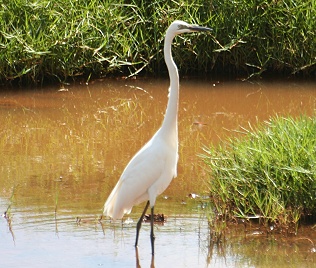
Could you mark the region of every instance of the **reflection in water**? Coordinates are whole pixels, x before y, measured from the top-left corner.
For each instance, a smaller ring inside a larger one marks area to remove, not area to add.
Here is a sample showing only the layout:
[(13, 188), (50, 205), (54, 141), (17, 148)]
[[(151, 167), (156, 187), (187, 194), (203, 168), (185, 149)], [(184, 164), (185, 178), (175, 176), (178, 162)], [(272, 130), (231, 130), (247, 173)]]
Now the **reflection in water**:
[[(138, 247), (135, 247), (136, 264), (136, 268), (141, 268), (140, 262), (139, 259)], [(150, 268), (155, 268), (154, 261), (154, 255), (151, 255), (151, 259)]]
[(202, 152), (201, 147), (211, 143), (215, 144), (228, 136), (237, 135), (236, 129), (260, 122), (275, 114), (296, 116), (302, 113), (314, 115), (316, 99), (315, 85), (306, 83), (257, 83), (225, 82), (219, 83), (192, 81), (181, 81), (179, 115), (179, 163), (178, 176), (157, 203), (156, 212), (168, 215), (165, 225), (155, 225), (157, 254), (151, 259), (149, 232), (149, 223), (143, 223), (145, 231), (140, 234), (139, 253), (134, 248), (136, 217), (141, 214), (142, 206), (134, 208), (130, 218), (122, 223), (100, 218), (104, 201), (115, 184), (131, 156), (149, 139), (161, 123), (167, 103), (166, 93), (168, 81), (152, 80), (118, 81), (106, 80), (87, 86), (73, 85), (68, 87), (68, 91), (59, 92), (58, 88), (41, 91), (9, 92), (0, 94), (0, 154), (0, 212), (10, 211), (9, 216), (0, 218), (0, 251), (7, 257), (2, 259), (1, 264), (7, 267), (42, 267), (92, 267), (96, 266), (113, 267), (135, 267), (135, 254), (136, 265), (166, 267), (175, 264), (180, 267), (269, 267), (283, 267), (282, 263), (293, 263), (292, 267), (314, 266), (315, 252), (315, 228), (300, 228), (301, 237), (273, 237), (258, 235), (263, 230), (243, 230), (230, 228), (221, 243), (213, 243), (210, 237), (207, 220), (201, 216), (205, 210), (205, 200), (191, 199), (187, 197), (190, 193), (201, 193), (207, 191), (207, 182), (198, 154)]
[(15, 238), (12, 226), (12, 222), (10, 217), (8, 213), (6, 212), (8, 211), (5, 211), (2, 216), (5, 220), (6, 218), (8, 228), (10, 233), (12, 237), (12, 239), (15, 245)]

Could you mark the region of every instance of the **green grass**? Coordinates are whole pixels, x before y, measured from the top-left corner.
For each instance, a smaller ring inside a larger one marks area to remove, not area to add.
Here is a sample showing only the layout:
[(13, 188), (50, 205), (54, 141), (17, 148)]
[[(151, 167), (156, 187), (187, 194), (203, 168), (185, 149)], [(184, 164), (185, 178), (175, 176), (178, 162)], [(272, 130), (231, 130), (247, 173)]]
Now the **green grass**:
[(206, 148), (203, 158), (207, 165), (210, 178), (209, 188), (211, 197), (211, 202), (214, 208), (213, 216), (226, 219), (241, 218), (248, 219), (254, 216), (267, 225), (282, 228), (292, 226), (296, 228), (299, 220), (311, 216), (315, 217), (316, 211), (316, 198), (315, 194), (316, 188), (316, 119), (303, 116), (299, 118), (283, 117), (275, 117), (261, 125), (256, 129), (242, 129), (243, 137), (232, 138), (217, 147)]
[(166, 69), (162, 55), (163, 39), (167, 27), (175, 18), (212, 27), (214, 31), (212, 35), (184, 35), (178, 38), (173, 50), (175, 59), (183, 74), (190, 72), (201, 74), (212, 72), (227, 75), (243, 74), (245, 77), (275, 71), (283, 74), (300, 73), (311, 75), (315, 73), (316, 53), (315, 20), (316, 6), (313, 0), (271, 1), (264, 0), (212, 1), (169, 1), (157, 0), (150, 2), (138, 0), (124, 1), (112, 1), (54, 0), (33, 1), (23, 0), (6, 1), (0, 0), (0, 50), (0, 80), (2, 84), (14, 81), (31, 84), (52, 81), (66, 81), (80, 76), (88, 80), (92, 78), (113, 75), (127, 76), (141, 74), (153, 74), (166, 75)]

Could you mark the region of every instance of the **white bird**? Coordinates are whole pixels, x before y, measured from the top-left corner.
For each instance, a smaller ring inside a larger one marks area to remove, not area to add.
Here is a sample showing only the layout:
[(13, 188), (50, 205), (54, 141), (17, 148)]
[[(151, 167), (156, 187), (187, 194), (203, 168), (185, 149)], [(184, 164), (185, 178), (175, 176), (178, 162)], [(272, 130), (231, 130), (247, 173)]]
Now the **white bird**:
[(176, 20), (168, 28), (165, 36), (164, 47), (164, 57), (168, 70), (170, 79), (169, 98), (166, 113), (162, 124), (160, 128), (154, 135), (130, 161), (124, 170), (119, 180), (104, 205), (104, 215), (109, 216), (113, 219), (121, 219), (125, 213), (130, 213), (134, 205), (147, 201), (145, 208), (137, 224), (135, 247), (137, 247), (140, 228), (149, 204), (151, 208), (151, 239), (152, 253), (154, 256), (154, 238), (153, 223), (154, 208), (156, 197), (164, 191), (169, 185), (173, 178), (177, 176), (178, 148), (178, 131), (177, 122), (179, 91), (179, 79), (177, 67), (173, 60), (171, 50), (171, 45), (174, 37), (178, 34), (201, 31), (210, 31), (210, 28), (203, 27)]

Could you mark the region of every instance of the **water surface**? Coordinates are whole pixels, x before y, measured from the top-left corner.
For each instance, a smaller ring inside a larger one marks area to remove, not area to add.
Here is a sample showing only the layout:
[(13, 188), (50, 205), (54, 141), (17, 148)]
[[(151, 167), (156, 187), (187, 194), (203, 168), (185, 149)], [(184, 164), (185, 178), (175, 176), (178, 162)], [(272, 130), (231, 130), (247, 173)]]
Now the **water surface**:
[(270, 267), (312, 267), (315, 259), (315, 228), (304, 227), (297, 237), (272, 237), (257, 227), (246, 229), (229, 229), (225, 243), (213, 245), (208, 226), (204, 198), (191, 199), (187, 196), (191, 193), (198, 193), (202, 196), (207, 194), (208, 179), (198, 154), (202, 153), (202, 146), (217, 143), (229, 136), (237, 135), (234, 130), (261, 122), (276, 114), (298, 116), (302, 114), (314, 115), (316, 98), (315, 83), (275, 82), (234, 82), (181, 80), (179, 115), (179, 158), (178, 176), (162, 196), (157, 199), (156, 212), (168, 215), (167, 222), (162, 225), (156, 225), (156, 254), (153, 261), (150, 253), (149, 224), (145, 223), (141, 232), (138, 252), (139, 264), (134, 250), (135, 226), (143, 205), (134, 208), (130, 216), (114, 223), (107, 219), (99, 220), (104, 202), (117, 181), (126, 164), (141, 146), (151, 137), (161, 124), (167, 103), (168, 80), (106, 80), (93, 82), (88, 85), (75, 85), (47, 88), (42, 90), (13, 91), (0, 93), (0, 116), (1, 128), (0, 153), (0, 212), (9, 209), (10, 220), (0, 217), (0, 251), (6, 256), (0, 261), (4, 267), (133, 267), (139, 265), (147, 268), (152, 263), (157, 267)]

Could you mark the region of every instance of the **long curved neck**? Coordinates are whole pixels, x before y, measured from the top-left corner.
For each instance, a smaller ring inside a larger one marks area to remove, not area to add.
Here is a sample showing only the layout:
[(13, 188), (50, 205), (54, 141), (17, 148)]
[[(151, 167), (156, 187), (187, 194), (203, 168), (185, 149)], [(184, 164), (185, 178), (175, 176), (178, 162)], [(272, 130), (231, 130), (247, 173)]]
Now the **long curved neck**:
[(173, 60), (172, 55), (171, 48), (172, 42), (174, 38), (174, 35), (167, 31), (164, 43), (164, 56), (165, 60), (168, 70), (170, 79), (169, 98), (166, 112), (164, 120), (162, 124), (161, 130), (166, 131), (174, 131), (177, 136), (177, 118), (178, 110), (179, 88), (179, 79), (178, 70)]

